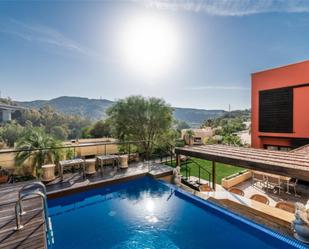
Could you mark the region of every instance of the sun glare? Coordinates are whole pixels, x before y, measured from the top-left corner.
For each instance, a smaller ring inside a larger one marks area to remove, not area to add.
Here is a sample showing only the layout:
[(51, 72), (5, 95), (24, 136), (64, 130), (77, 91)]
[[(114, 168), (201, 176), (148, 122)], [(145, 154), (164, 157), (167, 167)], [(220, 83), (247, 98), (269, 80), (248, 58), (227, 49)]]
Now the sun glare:
[(178, 50), (178, 44), (179, 40), (174, 25), (170, 22), (161, 18), (153, 16), (141, 16), (139, 17), (135, 17), (128, 21), (123, 30), (121, 41), (122, 56), (127, 65), (137, 73), (145, 76), (156, 77), (160, 77), (171, 69), (171, 66), (175, 63)]

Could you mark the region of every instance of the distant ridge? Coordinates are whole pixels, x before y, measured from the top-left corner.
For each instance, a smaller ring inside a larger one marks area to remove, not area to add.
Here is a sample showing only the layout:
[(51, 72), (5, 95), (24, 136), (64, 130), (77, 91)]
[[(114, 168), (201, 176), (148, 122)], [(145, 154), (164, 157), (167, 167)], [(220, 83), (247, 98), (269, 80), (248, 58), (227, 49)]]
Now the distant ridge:
[[(57, 111), (66, 114), (77, 115), (93, 120), (97, 120), (106, 118), (106, 109), (111, 106), (115, 102), (105, 99), (92, 99), (81, 97), (62, 96), (49, 100), (20, 101), (16, 101), (17, 104), (23, 107), (38, 109), (44, 106), (48, 105)], [(203, 109), (183, 108), (176, 107), (174, 113), (174, 117), (179, 120), (187, 122), (190, 126), (195, 127), (199, 126), (203, 121), (212, 118), (218, 117), (224, 114), (226, 112), (223, 110), (207, 110)]]

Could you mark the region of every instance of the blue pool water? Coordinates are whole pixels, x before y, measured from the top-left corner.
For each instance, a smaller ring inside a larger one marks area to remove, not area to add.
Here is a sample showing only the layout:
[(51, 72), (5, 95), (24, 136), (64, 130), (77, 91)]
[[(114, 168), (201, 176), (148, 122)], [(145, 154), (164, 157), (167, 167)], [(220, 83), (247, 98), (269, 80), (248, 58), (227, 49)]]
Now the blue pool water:
[(54, 199), (48, 201), (54, 236), (54, 244), (49, 246), (50, 249), (136, 249), (156, 249), (167, 248), (171, 249), (182, 248), (190, 249), (211, 248), (223, 249), (228, 248), (244, 248), (259, 249), (282, 248), (286, 249), (293, 248), (306, 248), (295, 242), (256, 225), (225, 210), (178, 190), (169, 185), (146, 177), (126, 182)]

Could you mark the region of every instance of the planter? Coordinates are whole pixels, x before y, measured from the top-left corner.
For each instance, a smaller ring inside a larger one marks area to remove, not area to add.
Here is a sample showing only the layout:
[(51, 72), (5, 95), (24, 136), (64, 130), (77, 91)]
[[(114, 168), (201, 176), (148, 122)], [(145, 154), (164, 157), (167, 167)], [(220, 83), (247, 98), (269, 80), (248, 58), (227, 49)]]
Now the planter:
[(85, 174), (90, 175), (96, 173), (96, 159), (86, 159), (85, 162)]
[(44, 182), (49, 182), (55, 179), (55, 164), (46, 164), (48, 165), (43, 165), (42, 168), (42, 175), (41, 180)]
[(8, 181), (8, 176), (4, 175), (6, 176), (0, 176), (0, 184), (5, 183), (9, 182)]
[(120, 157), (119, 155), (120, 164), (120, 168), (121, 168), (123, 169), (128, 168), (128, 155), (121, 155)]
[(251, 178), (252, 176), (252, 172), (246, 170), (233, 175), (227, 177), (222, 179), (221, 184), (225, 189), (228, 189), (234, 186)]

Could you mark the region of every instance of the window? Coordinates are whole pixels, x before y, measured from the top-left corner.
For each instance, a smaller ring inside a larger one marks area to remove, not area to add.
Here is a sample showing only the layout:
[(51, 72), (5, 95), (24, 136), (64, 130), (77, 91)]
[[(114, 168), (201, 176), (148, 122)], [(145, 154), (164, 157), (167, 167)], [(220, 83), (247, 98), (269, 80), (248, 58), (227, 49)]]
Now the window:
[(280, 89), (268, 90), (264, 91), (260, 91), (259, 96), (259, 132), (285, 133), (293, 133), (293, 88), (282, 88)]

